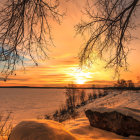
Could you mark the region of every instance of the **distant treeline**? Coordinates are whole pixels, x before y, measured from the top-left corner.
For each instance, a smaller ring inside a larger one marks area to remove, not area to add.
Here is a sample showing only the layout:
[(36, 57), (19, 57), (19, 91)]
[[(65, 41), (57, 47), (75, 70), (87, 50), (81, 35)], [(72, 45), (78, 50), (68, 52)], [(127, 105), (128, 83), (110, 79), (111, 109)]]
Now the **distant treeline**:
[[(74, 89), (118, 89), (131, 90), (140, 90), (140, 87), (119, 87), (112, 86), (108, 87), (75, 87)], [(22, 86), (3, 86), (5, 87), (1, 86), (0, 87), (1, 88), (29, 88), (42, 89), (67, 89), (67, 87), (30, 87), (26, 86), (28, 87)], [(70, 88), (72, 89), (74, 88)]]
[[(140, 86), (137, 86), (137, 88), (132, 80), (128, 80), (120, 79), (122, 80), (118, 80), (113, 86), (100, 87), (94, 84), (94, 85), (87, 87), (89, 86), (85, 87), (80, 86), (82, 87), (75, 86), (73, 87), (69, 87), (69, 88), (74, 89), (117, 89), (121, 90), (119, 89), (130, 90), (140, 90)], [(24, 86), (0, 86), (0, 88), (31, 88), (46, 89), (67, 89), (67, 87), (63, 86), (65, 87), (38, 87)]]

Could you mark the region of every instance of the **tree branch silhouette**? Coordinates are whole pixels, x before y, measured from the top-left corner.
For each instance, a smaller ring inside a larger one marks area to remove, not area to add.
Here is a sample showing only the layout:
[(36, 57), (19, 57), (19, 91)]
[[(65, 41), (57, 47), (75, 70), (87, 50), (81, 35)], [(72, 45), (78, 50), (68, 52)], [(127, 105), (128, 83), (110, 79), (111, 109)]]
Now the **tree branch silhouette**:
[(53, 45), (53, 41), (51, 33), (50, 21), (55, 20), (59, 24), (63, 15), (59, 11), (59, 0), (52, 0), (54, 1), (48, 0), (7, 0), (4, 4), (0, 4), (2, 5), (0, 9), (0, 62), (3, 67), (2, 73), (7, 77), (15, 71), (17, 64), (21, 63), (24, 64), (24, 60), (29, 57), (30, 57), (37, 66), (38, 62), (38, 58), (41, 59), (45, 59), (49, 56), (47, 54), (48, 50), (48, 46)]
[[(113, 67), (114, 68), (116, 73), (119, 73), (120, 69), (123, 68), (127, 69), (127, 56), (130, 49), (127, 44), (132, 38), (131, 32), (136, 26), (135, 21), (134, 23), (135, 14), (137, 14), (136, 10), (138, 9), (140, 0), (96, 0), (96, 3), (94, 4), (95, 1), (91, 1), (87, 0), (87, 7), (84, 13), (88, 16), (89, 20), (90, 21), (81, 21), (81, 23), (77, 24), (76, 27), (76, 32), (79, 34), (89, 33), (89, 37), (85, 45), (80, 54), (80, 61), (83, 66), (88, 61), (92, 61), (92, 54), (95, 53), (101, 58), (105, 59), (106, 60), (106, 64), (105, 68)], [(96, 11), (95, 9), (96, 6)]]

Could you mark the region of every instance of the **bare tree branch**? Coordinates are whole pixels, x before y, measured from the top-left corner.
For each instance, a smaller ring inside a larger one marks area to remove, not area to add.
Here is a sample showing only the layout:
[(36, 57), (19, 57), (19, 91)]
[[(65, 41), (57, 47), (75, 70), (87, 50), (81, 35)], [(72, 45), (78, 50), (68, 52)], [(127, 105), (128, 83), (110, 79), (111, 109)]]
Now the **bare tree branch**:
[[(126, 68), (127, 70), (127, 56), (130, 49), (127, 44), (132, 38), (130, 31), (135, 28), (135, 25), (134, 18), (139, 5), (140, 0), (96, 0), (96, 3), (92, 3), (94, 2), (89, 0), (87, 2), (86, 14), (89, 18), (89, 22), (82, 21), (80, 24), (76, 25), (76, 29), (77, 33), (83, 34), (88, 32), (89, 30), (89, 38), (86, 43), (81, 53), (80, 54), (80, 61), (82, 65), (86, 63), (88, 62), (86, 61), (91, 61), (92, 57), (92, 56), (95, 52), (100, 58), (107, 59), (106, 68), (111, 67), (115, 68), (115, 72), (118, 73), (121, 68)], [(95, 11), (95, 7), (97, 8)]]
[(14, 72), (15, 69), (17, 64), (22, 63), (22, 65), (25, 59), (25, 58), (30, 56), (30, 57), (34, 62), (37, 66), (38, 63), (37, 61), (38, 59), (39, 58), (44, 59), (48, 57), (47, 52), (48, 46), (49, 46), (53, 44), (51, 32), (50, 21), (54, 20), (58, 23), (60, 23), (61, 17), (64, 15), (59, 12), (59, 0), (7, 0), (4, 4), (0, 4), (2, 5), (0, 9), (0, 61), (1, 65), (3, 68), (2, 73), (6, 75), (6, 77)]

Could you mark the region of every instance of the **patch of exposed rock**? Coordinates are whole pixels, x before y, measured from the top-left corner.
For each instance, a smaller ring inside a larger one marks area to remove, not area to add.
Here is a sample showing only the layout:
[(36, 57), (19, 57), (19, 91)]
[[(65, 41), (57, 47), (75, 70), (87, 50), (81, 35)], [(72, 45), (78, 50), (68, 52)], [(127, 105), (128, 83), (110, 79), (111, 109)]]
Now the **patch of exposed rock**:
[[(126, 113), (127, 112), (122, 113), (122, 109), (121, 111), (109, 109), (109, 111), (108, 112), (106, 108), (101, 108), (103, 109), (98, 109), (92, 110), (94, 109), (88, 109), (85, 113), (89, 120), (91, 126), (105, 130), (110, 131), (123, 136), (129, 136), (131, 135), (140, 136), (140, 121), (138, 119), (131, 117), (133, 116), (126, 115)], [(133, 114), (131, 113), (127, 113), (128, 114)], [(104, 110), (106, 111), (103, 111)]]

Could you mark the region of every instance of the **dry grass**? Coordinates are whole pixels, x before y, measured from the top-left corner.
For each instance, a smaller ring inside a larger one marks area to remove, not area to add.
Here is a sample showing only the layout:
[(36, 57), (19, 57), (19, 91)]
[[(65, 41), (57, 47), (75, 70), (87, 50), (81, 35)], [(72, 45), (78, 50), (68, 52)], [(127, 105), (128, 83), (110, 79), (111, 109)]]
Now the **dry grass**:
[(101, 98), (111, 93), (109, 92), (111, 91), (105, 90), (97, 90), (97, 92), (96, 93), (94, 89), (93, 88), (93, 93), (85, 93), (87, 92), (83, 89), (81, 90), (76, 88), (76, 85), (71, 84), (70, 86), (69, 84), (65, 91), (65, 94), (66, 98), (65, 103), (60, 106), (60, 108), (53, 113), (48, 115), (48, 114), (43, 116), (43, 118), (53, 120), (60, 122), (61, 122), (65, 121), (69, 119), (73, 119), (79, 116), (80, 114), (78, 110), (80, 107), (84, 106), (89, 103), (94, 102), (97, 98)]
[(5, 113), (0, 113), (0, 140), (7, 140), (9, 135), (10, 135), (11, 132), (13, 127), (12, 124), (11, 116), (11, 112), (7, 113), (9, 114)]

